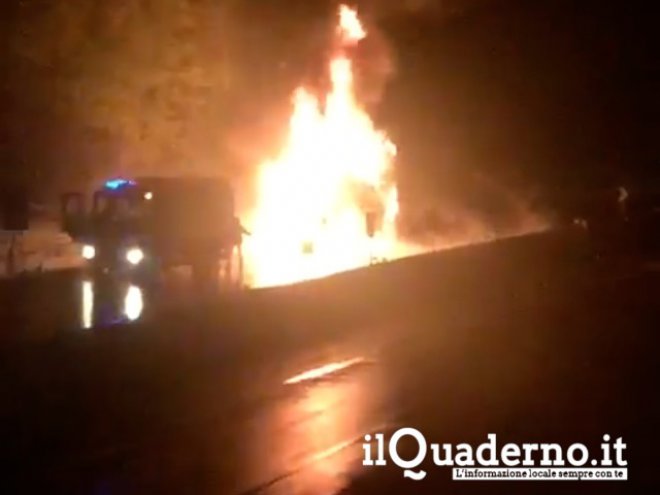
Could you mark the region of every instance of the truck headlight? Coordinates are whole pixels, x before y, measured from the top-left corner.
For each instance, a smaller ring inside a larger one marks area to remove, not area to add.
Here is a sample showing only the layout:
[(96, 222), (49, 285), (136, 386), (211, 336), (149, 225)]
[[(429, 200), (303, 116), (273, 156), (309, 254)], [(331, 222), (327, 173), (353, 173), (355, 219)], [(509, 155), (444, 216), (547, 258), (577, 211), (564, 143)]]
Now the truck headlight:
[(96, 255), (96, 251), (94, 246), (93, 245), (85, 244), (82, 248), (82, 253), (81, 251), (82, 257), (86, 260), (90, 260), (94, 259)]
[(125, 258), (129, 263), (133, 265), (137, 265), (143, 261), (144, 257), (144, 253), (142, 249), (138, 247), (134, 247), (127, 250)]

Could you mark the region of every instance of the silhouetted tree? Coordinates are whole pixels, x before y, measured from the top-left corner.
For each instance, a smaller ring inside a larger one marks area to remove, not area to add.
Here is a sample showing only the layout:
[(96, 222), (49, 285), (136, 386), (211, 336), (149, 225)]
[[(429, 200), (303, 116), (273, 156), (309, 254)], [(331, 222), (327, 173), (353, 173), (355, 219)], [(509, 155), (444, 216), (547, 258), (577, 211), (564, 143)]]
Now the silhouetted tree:
[(17, 10), (10, 37), (12, 91), (30, 102), (36, 113), (57, 116), (53, 120), (85, 131), (76, 133), (80, 139), (92, 140), (103, 150), (110, 141), (119, 154), (98, 158), (116, 162), (105, 165), (112, 169), (134, 168), (165, 173), (206, 165), (217, 151), (218, 135), (222, 128), (230, 87), (227, 50), (223, 50), (223, 24), (229, 22), (230, 2), (219, 3), (209, 0), (126, 0), (46, 2), (39, 0), (23, 0)]

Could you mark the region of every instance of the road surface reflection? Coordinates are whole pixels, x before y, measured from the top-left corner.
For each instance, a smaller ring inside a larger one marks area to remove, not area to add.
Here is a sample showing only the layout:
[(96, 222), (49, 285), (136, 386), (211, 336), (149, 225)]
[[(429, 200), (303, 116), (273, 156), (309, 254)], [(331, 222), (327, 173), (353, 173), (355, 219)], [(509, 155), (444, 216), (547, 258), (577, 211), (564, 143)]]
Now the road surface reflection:
[(144, 290), (138, 286), (131, 284), (96, 284), (90, 280), (82, 280), (81, 287), (80, 306), (81, 304), (80, 323), (81, 327), (85, 329), (137, 321), (142, 316), (144, 308)]
[(273, 409), (252, 424), (255, 437), (248, 445), (258, 445), (261, 451), (256, 453), (249, 449), (249, 458), (252, 472), (250, 478), (259, 480), (256, 489), (279, 494), (317, 494), (336, 493), (345, 487), (359, 465), (362, 453), (361, 444), (363, 436), (384, 424), (381, 415), (385, 413), (380, 406), (382, 395), (377, 366), (366, 366), (367, 362), (362, 356), (349, 359), (321, 364), (311, 369), (300, 372), (284, 381), (285, 398)]
[(131, 321), (135, 321), (140, 318), (144, 307), (143, 294), (142, 289), (134, 285), (130, 285), (126, 293), (124, 300), (124, 315)]

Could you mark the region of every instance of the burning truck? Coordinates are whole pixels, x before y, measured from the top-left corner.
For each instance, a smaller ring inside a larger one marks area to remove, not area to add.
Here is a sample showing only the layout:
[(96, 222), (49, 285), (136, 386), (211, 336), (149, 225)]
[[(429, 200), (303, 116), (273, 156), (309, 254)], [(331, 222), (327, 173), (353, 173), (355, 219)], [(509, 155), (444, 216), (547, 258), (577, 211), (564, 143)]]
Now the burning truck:
[(346, 6), (340, 6), (334, 44), (328, 65), (329, 92), (320, 95), (305, 87), (298, 88), (293, 95), (293, 108), (286, 140), (277, 156), (263, 163), (258, 172), (258, 203), (247, 217), (254, 233), (246, 242), (246, 260), (253, 286), (268, 286), (286, 284), (317, 278), (367, 265), (373, 260), (390, 259), (411, 253), (411, 248), (397, 240), (396, 223), (399, 210), (398, 193), (393, 177), (393, 165), (398, 149), (385, 133), (377, 128), (367, 112), (356, 97), (352, 55), (368, 34), (356, 11)]

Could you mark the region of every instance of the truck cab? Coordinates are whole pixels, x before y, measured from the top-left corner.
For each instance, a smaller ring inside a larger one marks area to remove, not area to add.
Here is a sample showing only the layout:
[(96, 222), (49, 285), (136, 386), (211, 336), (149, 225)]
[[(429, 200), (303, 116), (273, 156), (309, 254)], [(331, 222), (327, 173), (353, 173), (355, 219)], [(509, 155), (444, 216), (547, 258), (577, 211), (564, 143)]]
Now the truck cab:
[(62, 229), (82, 245), (82, 255), (90, 269), (97, 275), (118, 275), (132, 277), (152, 276), (170, 267), (190, 265), (196, 278), (216, 277), (221, 263), (230, 268), (237, 262), (241, 279), (242, 273), (240, 222), (236, 216), (233, 191), (227, 182), (218, 178), (174, 177), (169, 178), (114, 179), (107, 181), (92, 193), (90, 201), (81, 193), (67, 193), (62, 198)]

